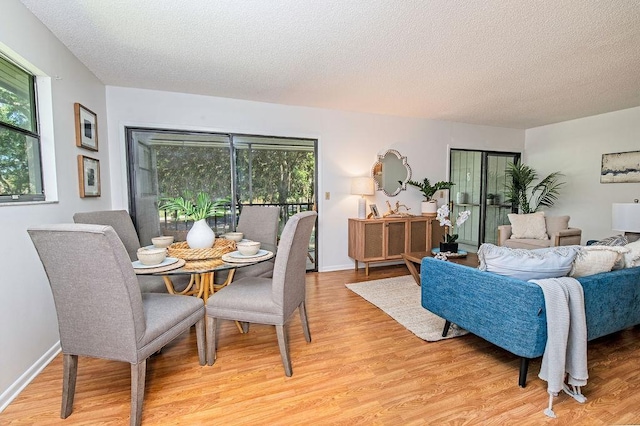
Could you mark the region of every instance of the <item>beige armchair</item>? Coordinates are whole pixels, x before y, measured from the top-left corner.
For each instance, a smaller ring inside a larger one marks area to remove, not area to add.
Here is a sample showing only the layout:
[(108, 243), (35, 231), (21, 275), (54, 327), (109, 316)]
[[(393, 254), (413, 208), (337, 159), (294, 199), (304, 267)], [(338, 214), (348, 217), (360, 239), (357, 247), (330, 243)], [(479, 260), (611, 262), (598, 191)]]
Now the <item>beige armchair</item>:
[(512, 238), (512, 225), (504, 225), (498, 226), (498, 245), (513, 248), (535, 249), (558, 246), (577, 245), (581, 245), (581, 229), (568, 227), (570, 216), (545, 216), (546, 231), (549, 239), (544, 239)]

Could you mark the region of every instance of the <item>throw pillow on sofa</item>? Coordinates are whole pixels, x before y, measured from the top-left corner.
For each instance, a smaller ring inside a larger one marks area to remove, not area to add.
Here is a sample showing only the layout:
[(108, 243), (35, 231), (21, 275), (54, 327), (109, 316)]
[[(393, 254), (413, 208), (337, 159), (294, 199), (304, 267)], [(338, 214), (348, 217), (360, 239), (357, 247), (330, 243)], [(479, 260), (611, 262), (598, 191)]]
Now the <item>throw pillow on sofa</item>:
[(614, 236), (608, 237), (601, 240), (595, 242), (593, 245), (616, 246), (624, 246), (628, 244), (629, 242), (626, 236), (622, 235), (616, 235)]
[(513, 239), (537, 239), (546, 240), (549, 238), (546, 232), (546, 225), (544, 212), (535, 212), (537, 213), (525, 214), (508, 214), (508, 217), (511, 224), (511, 230), (512, 234), (509, 238)]
[(576, 278), (589, 275), (593, 275), (598, 273), (611, 271), (617, 263), (621, 264), (624, 258), (624, 254), (629, 252), (629, 248), (618, 246), (604, 246), (593, 245), (582, 247), (577, 255), (572, 269), (569, 275)]
[(623, 247), (629, 249), (629, 252), (624, 254), (625, 266), (628, 268), (633, 267), (640, 266), (640, 240), (638, 240), (627, 244)]
[(526, 281), (533, 279), (553, 278), (567, 276), (571, 270), (575, 258), (581, 246), (564, 246), (530, 250), (526, 249), (517, 249), (485, 243), (481, 245), (478, 251), (478, 256), (480, 264), (479, 269), (485, 271), (520, 279)]
[[(629, 242), (625, 235), (615, 235), (595, 242), (591, 245), (606, 246), (626, 246)], [(621, 269), (625, 267), (625, 258), (620, 256), (614, 265), (613, 270)]]

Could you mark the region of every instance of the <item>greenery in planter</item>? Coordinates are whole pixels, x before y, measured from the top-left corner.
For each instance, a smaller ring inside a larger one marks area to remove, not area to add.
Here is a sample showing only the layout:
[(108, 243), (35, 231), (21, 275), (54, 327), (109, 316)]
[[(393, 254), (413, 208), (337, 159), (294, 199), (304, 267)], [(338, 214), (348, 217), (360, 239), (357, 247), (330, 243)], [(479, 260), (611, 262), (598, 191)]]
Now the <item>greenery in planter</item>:
[(432, 186), (428, 178), (426, 178), (421, 182), (410, 180), (406, 183), (417, 188), (421, 191), (425, 198), (425, 201), (430, 201), (434, 195), (437, 191), (446, 189), (450, 189), (455, 183), (452, 182), (442, 181), (437, 182)]
[(521, 213), (532, 213), (537, 211), (543, 207), (552, 207), (559, 194), (559, 189), (566, 183), (559, 180), (562, 175), (560, 172), (553, 172), (547, 176), (538, 183), (534, 185), (534, 181), (538, 178), (536, 171), (519, 162), (507, 164), (505, 191), (505, 201), (517, 205)]
[(159, 210), (166, 210), (171, 212), (175, 212), (178, 216), (185, 215), (186, 219), (190, 219), (196, 221), (216, 216), (220, 216), (225, 213), (219, 209), (229, 201), (224, 199), (212, 201), (210, 196), (206, 193), (200, 192), (193, 201), (188, 193), (185, 197), (166, 197), (161, 199)]

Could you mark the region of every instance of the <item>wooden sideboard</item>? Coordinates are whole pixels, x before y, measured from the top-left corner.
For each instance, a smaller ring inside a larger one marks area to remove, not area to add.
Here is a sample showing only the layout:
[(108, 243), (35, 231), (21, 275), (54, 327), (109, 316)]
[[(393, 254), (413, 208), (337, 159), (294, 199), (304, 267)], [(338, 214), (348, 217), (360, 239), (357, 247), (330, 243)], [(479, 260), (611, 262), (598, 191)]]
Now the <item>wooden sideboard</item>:
[(398, 217), (377, 219), (358, 219), (350, 218), (348, 224), (348, 255), (355, 260), (355, 269), (358, 270), (358, 262), (364, 262), (366, 275), (369, 275), (369, 263), (402, 260), (402, 253), (408, 252), (427, 251), (433, 247), (432, 238), (435, 215), (429, 216)]

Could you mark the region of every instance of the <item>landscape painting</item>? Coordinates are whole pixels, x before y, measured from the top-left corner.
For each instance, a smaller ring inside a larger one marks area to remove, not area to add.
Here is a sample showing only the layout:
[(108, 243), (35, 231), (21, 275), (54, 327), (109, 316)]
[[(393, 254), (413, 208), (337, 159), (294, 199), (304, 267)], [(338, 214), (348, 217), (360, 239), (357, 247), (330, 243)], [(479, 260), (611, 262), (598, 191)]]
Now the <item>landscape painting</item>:
[(640, 151), (629, 152), (602, 154), (602, 161), (600, 183), (640, 182)]

